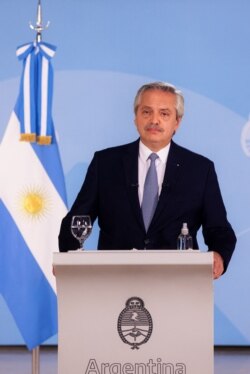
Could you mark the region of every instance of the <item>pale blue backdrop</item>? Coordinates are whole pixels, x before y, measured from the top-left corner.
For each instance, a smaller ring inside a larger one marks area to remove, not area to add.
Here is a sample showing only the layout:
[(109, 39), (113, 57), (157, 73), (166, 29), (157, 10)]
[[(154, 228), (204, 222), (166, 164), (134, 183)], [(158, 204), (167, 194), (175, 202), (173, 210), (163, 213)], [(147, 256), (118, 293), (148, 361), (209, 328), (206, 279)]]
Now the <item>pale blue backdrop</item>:
[[(214, 160), (229, 218), (236, 232), (238, 239), (237, 248), (227, 274), (215, 283), (215, 345), (250, 345), (250, 339), (250, 193), (250, 126), (248, 119), (250, 108), (250, 1), (244, 0), (43, 0), (43, 19), (52, 21), (49, 29), (44, 32), (44, 41), (57, 45), (58, 49), (53, 62), (55, 73), (54, 103), (53, 110), (67, 186), (69, 207), (80, 187), (94, 150), (131, 141), (137, 137), (133, 122), (132, 102), (136, 91), (141, 84), (153, 80), (162, 80), (172, 82), (184, 91), (186, 102), (186, 111), (181, 128), (175, 137), (175, 141)], [(0, 137), (1, 139), (17, 97), (21, 65), (15, 57), (16, 46), (35, 39), (27, 23), (36, 21), (36, 0), (0, 0), (0, 42), (1, 48), (0, 71)], [(0, 344), (23, 344), (22, 339), (3, 300), (0, 295)], [(96, 248), (97, 227), (87, 243), (88, 249)], [(53, 337), (48, 343), (56, 343), (58, 337)], [(205, 249), (201, 238), (200, 245)]]

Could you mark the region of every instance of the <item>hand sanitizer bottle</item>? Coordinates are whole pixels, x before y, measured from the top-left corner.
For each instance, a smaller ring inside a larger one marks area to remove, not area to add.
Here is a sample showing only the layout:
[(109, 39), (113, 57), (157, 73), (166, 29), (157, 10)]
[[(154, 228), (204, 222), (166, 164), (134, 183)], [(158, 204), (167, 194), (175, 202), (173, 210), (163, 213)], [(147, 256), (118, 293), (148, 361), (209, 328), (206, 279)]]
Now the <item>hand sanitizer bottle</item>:
[(183, 223), (183, 224), (180, 235), (178, 236), (177, 243), (177, 249), (181, 250), (185, 250), (192, 249), (193, 247), (193, 243), (192, 238), (189, 234), (189, 230), (187, 224), (188, 223)]

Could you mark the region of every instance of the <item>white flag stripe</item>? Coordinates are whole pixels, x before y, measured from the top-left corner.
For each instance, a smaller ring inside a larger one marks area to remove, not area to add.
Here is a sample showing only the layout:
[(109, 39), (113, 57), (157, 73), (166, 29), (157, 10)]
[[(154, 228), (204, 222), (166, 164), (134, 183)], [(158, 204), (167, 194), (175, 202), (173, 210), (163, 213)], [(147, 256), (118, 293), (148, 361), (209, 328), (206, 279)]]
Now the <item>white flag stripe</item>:
[(48, 90), (48, 75), (49, 63), (47, 59), (43, 57), (42, 60), (42, 77), (41, 82), (42, 88), (41, 92), (42, 96), (41, 101), (41, 126), (40, 135), (44, 136), (46, 135), (47, 125), (47, 110)]
[(31, 133), (31, 122), (30, 103), (30, 57), (32, 56), (28, 55), (25, 66), (24, 77), (24, 86), (23, 84), (24, 90), (23, 94), (24, 100), (24, 119), (25, 133)]
[[(52, 253), (58, 249), (58, 245), (57, 238), (60, 226), (61, 220), (67, 211), (65, 205), (43, 167), (30, 144), (26, 142), (22, 142), (18, 141), (19, 131), (19, 122), (14, 112), (13, 112), (0, 148), (1, 152), (0, 161), (1, 177), (6, 185), (1, 187), (1, 198), (8, 209), (33, 255), (54, 290), (56, 291), (55, 282), (55, 278), (52, 274)], [(42, 210), (38, 216), (28, 214), (22, 206), (21, 200), (23, 194), (31, 192), (32, 190), (40, 192), (45, 201), (44, 210)], [(48, 226), (53, 234), (48, 235)], [(47, 253), (51, 253), (50, 259)], [(20, 184), (23, 180), (23, 185)]]
[(18, 48), (16, 52), (17, 57), (21, 55), (23, 53), (29, 48), (30, 48), (30, 44), (27, 44), (23, 46)]
[(53, 57), (55, 53), (55, 51), (47, 47), (43, 44), (40, 46), (43, 51), (44, 49), (44, 51), (48, 56)]

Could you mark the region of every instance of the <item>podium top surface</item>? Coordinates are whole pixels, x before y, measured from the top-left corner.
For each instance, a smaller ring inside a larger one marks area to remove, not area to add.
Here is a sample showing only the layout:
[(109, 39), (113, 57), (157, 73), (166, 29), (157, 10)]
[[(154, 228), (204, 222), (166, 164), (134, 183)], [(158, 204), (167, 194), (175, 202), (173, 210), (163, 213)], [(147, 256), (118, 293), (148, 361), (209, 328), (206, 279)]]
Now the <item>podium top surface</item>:
[(117, 265), (179, 265), (204, 265), (211, 266), (213, 263), (213, 252), (202, 252), (195, 250), (179, 251), (181, 250), (114, 250), (110, 251), (107, 250), (103, 251), (73, 251), (61, 253), (53, 253), (53, 266), (78, 266)]

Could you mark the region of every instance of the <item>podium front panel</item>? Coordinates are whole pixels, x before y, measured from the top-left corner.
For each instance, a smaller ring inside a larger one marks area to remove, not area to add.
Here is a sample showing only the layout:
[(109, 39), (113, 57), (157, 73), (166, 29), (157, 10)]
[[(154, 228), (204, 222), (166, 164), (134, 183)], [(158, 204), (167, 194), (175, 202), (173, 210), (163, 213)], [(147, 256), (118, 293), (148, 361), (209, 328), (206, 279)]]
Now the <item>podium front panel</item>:
[(208, 374), (213, 374), (213, 298), (212, 275), (212, 253), (169, 251), (104, 251), (106, 252), (57, 253), (53, 256), (57, 282), (59, 319), (58, 350), (58, 360), (59, 374)]

